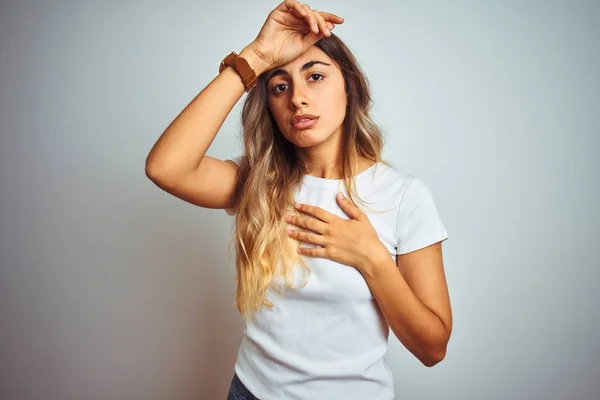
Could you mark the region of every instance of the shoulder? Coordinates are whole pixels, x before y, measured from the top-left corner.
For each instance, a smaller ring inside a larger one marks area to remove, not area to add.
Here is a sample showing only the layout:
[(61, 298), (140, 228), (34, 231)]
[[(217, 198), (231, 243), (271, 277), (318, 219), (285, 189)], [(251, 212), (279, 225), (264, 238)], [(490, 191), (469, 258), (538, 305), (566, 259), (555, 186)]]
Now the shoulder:
[(397, 169), (390, 165), (380, 163), (377, 167), (372, 180), (370, 180), (370, 191), (375, 199), (398, 212), (398, 219), (407, 218), (416, 208), (429, 209), (435, 209), (435, 205), (434, 194), (428, 185), (421, 177), (404, 172)]
[(393, 201), (398, 205), (408, 193), (408, 189), (412, 186), (412, 182), (419, 179), (413, 175), (412, 175), (399, 170), (392, 165), (388, 165), (380, 162), (377, 165), (369, 182), (372, 186), (373, 191), (381, 194), (382, 197), (385, 197)]
[(414, 203), (433, 202), (433, 194), (431, 190), (425, 182), (420, 178), (416, 176), (411, 176), (408, 182), (406, 183), (404, 192), (403, 201), (406, 201), (410, 203)]
[(232, 161), (239, 166), (241, 165), (241, 162), (243, 155), (240, 155), (236, 156), (230, 159)]

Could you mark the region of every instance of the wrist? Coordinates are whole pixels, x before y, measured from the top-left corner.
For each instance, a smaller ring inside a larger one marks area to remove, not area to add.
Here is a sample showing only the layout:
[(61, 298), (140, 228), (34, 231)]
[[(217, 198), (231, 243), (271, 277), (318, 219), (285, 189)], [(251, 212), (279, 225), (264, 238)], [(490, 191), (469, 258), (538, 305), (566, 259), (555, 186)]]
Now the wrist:
[(393, 260), (384, 244), (379, 241), (370, 246), (367, 246), (367, 251), (364, 253), (358, 266), (358, 269), (364, 274), (372, 274), (373, 271), (384, 267), (388, 263)]
[(268, 63), (263, 60), (259, 55), (251, 44), (243, 49), (240, 53), (239, 56), (244, 58), (248, 63), (251, 68), (255, 71), (257, 77), (269, 69)]

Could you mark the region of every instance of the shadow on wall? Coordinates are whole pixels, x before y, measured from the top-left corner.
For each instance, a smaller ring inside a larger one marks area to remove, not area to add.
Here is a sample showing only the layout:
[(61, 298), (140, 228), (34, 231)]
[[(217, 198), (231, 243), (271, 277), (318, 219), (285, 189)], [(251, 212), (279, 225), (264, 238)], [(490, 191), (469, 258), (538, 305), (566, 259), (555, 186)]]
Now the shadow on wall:
[[(146, 281), (135, 285), (148, 285), (142, 289), (156, 309), (148, 311), (153, 326), (137, 326), (144, 335), (155, 335), (150, 342), (158, 343), (158, 348), (152, 347), (143, 349), (139, 346), (132, 347), (130, 356), (135, 358), (137, 351), (151, 352), (161, 365), (152, 366), (136, 365), (140, 369), (151, 375), (150, 384), (155, 390), (149, 395), (157, 398), (208, 399), (225, 398), (233, 375), (236, 356), (243, 335), (244, 322), (235, 305), (234, 259), (228, 266), (228, 247), (233, 219), (222, 210), (204, 209), (188, 204), (181, 205), (181, 200), (166, 195), (166, 200), (159, 201), (160, 196), (152, 196), (156, 201), (129, 199), (129, 204), (144, 204), (129, 212), (131, 219), (127, 224), (131, 232), (130, 237), (139, 237), (138, 247), (146, 264), (143, 269)], [(135, 387), (133, 392), (145, 391)]]

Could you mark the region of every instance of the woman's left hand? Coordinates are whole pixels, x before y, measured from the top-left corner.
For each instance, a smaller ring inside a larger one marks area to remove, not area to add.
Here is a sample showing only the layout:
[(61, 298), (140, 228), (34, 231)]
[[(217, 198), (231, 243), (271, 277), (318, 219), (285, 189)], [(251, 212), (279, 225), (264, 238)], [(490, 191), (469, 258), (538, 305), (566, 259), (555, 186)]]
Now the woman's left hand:
[(289, 229), (288, 236), (303, 242), (311, 243), (323, 246), (322, 248), (298, 248), (298, 253), (306, 256), (327, 258), (337, 262), (355, 267), (359, 270), (369, 262), (369, 258), (387, 250), (379, 238), (377, 233), (365, 213), (363, 212), (348, 199), (339, 193), (336, 198), (341, 208), (351, 219), (346, 220), (319, 207), (300, 203), (296, 208), (300, 212), (314, 216), (317, 219), (300, 216), (286, 216), (286, 222), (316, 232), (316, 234)]

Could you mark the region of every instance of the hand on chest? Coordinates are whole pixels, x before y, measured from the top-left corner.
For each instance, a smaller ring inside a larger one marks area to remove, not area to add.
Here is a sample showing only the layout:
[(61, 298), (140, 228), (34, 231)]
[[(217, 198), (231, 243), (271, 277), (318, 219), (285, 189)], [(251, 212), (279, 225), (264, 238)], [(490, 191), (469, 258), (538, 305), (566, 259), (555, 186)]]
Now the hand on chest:
[(350, 200), (342, 196), (337, 198), (335, 193), (319, 193), (309, 196), (298, 196), (295, 210), (286, 215), (285, 219), (288, 224), (287, 229), (287, 235), (298, 242), (296, 251), (303, 256), (319, 258), (326, 258), (348, 266), (353, 266), (361, 271), (374, 259), (381, 259), (383, 255), (390, 252), (393, 248), (394, 238), (389, 235), (390, 231), (385, 227), (390, 221), (390, 213), (375, 213), (373, 218)]

